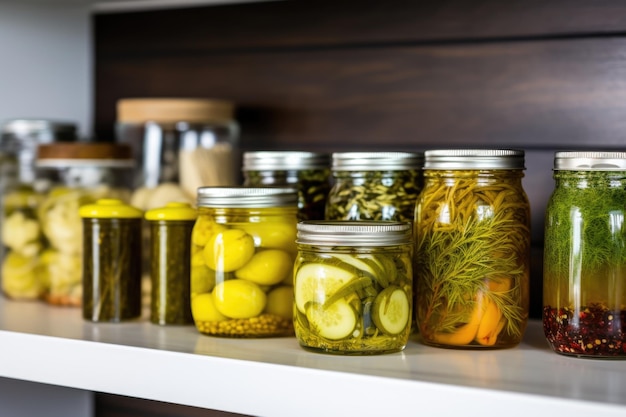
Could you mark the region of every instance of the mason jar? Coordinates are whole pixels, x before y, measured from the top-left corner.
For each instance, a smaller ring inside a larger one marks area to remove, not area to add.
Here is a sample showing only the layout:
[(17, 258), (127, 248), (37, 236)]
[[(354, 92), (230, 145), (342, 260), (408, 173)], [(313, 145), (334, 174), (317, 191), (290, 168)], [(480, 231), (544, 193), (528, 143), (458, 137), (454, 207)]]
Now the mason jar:
[(186, 203), (170, 202), (163, 207), (150, 210), (145, 213), (145, 219), (149, 222), (150, 232), (151, 286), (150, 321), (155, 324), (164, 325), (176, 324), (181, 325), (193, 323), (190, 304), (190, 262), (185, 261), (190, 259), (191, 241), (191, 234), (197, 215), (196, 210)]
[(77, 143), (53, 143), (39, 146), (36, 166), (41, 179), (49, 182), (46, 186), (47, 192), (38, 207), (38, 219), (47, 247), (40, 260), (41, 270), (46, 282), (44, 298), (50, 304), (68, 306), (80, 306), (82, 302), (82, 273), (83, 239), (82, 220), (79, 214), (80, 207), (104, 198), (117, 198), (126, 202), (130, 200), (131, 191), (127, 184), (129, 176), (132, 175), (134, 164), (129, 146), (110, 143)]
[(207, 335), (230, 337), (261, 337), (293, 335), (293, 264), (296, 253), (295, 239), (296, 233), (297, 193), (296, 189), (281, 187), (200, 187), (198, 191), (198, 216), (191, 235), (191, 305), (193, 318), (198, 331)]
[(581, 357), (626, 358), (626, 226), (624, 221), (626, 213), (626, 152), (585, 151), (581, 152), (556, 152), (554, 160), (554, 172), (555, 188), (549, 200), (546, 215), (543, 274), (543, 325), (546, 338), (554, 351), (561, 354)]
[(342, 152), (332, 154), (332, 163), (331, 170), (334, 182), (328, 196), (325, 213), (325, 220), (364, 220), (413, 221), (415, 204), (423, 182), (422, 174), (423, 158), (422, 153), (398, 152)]
[(255, 152), (244, 152), (242, 169), (244, 177), (244, 186), (289, 186), (297, 188), (298, 194), (298, 220), (323, 220), (327, 196), (330, 189), (330, 155), (326, 153), (286, 151), (253, 151)]
[(528, 198), (523, 188), (524, 152), (520, 150), (481, 149), (426, 150), (424, 170), (425, 184), (416, 205), (414, 231), (416, 243), (415, 262), (416, 319), (421, 339), (425, 344), (442, 347), (475, 348), (502, 348), (514, 346), (521, 341), (528, 320), (530, 256), (530, 211)]
[(406, 345), (411, 331), (413, 278), (412, 269), (412, 231), (410, 222), (356, 221), (305, 221), (299, 223), (297, 236), (298, 254), (294, 268), (294, 319), (296, 336), (301, 346), (307, 349), (323, 353), (350, 354), (376, 354), (402, 351)]
[(100, 199), (94, 203), (80, 207), (79, 213), (83, 221), (83, 238), (84, 246), (82, 267), (83, 287), (82, 313), (84, 319), (95, 322), (118, 322), (137, 318), (141, 316), (141, 227), (143, 212), (117, 199)]

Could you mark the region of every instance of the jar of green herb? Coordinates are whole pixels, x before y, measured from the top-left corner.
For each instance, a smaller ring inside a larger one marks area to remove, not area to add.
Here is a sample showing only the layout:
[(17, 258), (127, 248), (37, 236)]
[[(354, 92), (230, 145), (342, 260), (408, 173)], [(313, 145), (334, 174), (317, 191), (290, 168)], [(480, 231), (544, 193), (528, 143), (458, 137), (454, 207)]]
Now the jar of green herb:
[(545, 231), (543, 291), (543, 323), (545, 336), (555, 352), (566, 355), (586, 357), (626, 358), (626, 215), (626, 152), (586, 152), (556, 152), (554, 162), (554, 173), (555, 187), (547, 208)]
[(514, 346), (520, 342), (527, 323), (529, 304), (530, 237), (530, 211), (528, 198), (522, 186), (525, 153), (521, 150), (477, 149), (426, 150), (424, 170), (425, 185), (416, 205), (414, 231), (416, 243), (415, 263), (416, 319), (421, 339), (425, 344), (442, 347), (475, 348), (501, 348)]
[(151, 239), (150, 252), (151, 266), (150, 270), (151, 280), (151, 312), (150, 319), (152, 323), (162, 325), (177, 324), (181, 325), (193, 323), (190, 304), (190, 262), (183, 261), (190, 259), (191, 249), (190, 243), (192, 230), (197, 216), (196, 211), (188, 203), (176, 202), (170, 202), (163, 207), (150, 210), (145, 213), (145, 219), (149, 222)]
[(326, 220), (364, 220), (413, 221), (415, 204), (423, 182), (422, 172), (423, 160), (423, 154), (407, 152), (340, 152), (332, 154), (332, 163), (331, 170), (334, 182), (328, 196), (325, 213)]
[(143, 212), (117, 199), (101, 199), (92, 204), (84, 205), (78, 210), (83, 222), (83, 240), (84, 244), (83, 257), (83, 318), (96, 322), (116, 322), (137, 318), (141, 315), (141, 228)]
[(255, 152), (244, 152), (242, 169), (244, 177), (244, 186), (252, 187), (269, 186), (291, 186), (296, 188), (298, 193), (298, 220), (323, 220), (327, 196), (330, 189), (330, 154), (314, 152), (280, 151), (253, 151)]

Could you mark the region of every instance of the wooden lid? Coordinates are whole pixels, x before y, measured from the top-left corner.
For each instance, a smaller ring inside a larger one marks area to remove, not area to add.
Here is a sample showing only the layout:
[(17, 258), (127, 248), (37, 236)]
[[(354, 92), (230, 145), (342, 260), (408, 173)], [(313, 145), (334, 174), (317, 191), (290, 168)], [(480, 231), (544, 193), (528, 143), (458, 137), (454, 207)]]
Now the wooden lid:
[(233, 120), (234, 114), (234, 103), (226, 101), (203, 99), (159, 99), (129, 98), (118, 100), (117, 105), (117, 121), (124, 123), (144, 123), (150, 121), (158, 123), (174, 123), (178, 122), (199, 123), (227, 123)]
[(129, 145), (113, 143), (79, 142), (67, 143), (69, 142), (58, 142), (54, 143), (41, 145), (38, 148), (37, 160), (64, 159), (113, 159), (117, 160), (132, 159), (132, 151)]

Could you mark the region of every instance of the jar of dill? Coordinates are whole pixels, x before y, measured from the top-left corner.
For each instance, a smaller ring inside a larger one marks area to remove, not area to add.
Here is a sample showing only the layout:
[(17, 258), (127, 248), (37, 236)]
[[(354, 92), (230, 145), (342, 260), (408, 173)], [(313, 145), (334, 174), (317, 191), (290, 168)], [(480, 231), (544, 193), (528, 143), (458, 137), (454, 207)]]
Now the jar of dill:
[(416, 320), (421, 339), (425, 344), (442, 347), (473, 348), (502, 348), (514, 346), (520, 342), (528, 320), (530, 245), (530, 211), (528, 198), (522, 186), (524, 163), (524, 152), (520, 150), (491, 149), (426, 150), (424, 170), (425, 184), (416, 205), (414, 231), (416, 242), (415, 266)]
[(415, 204), (423, 182), (422, 173), (423, 153), (399, 152), (339, 152), (332, 154), (332, 161), (331, 170), (334, 182), (328, 196), (325, 214), (325, 220), (364, 220), (413, 221)]
[(556, 152), (554, 162), (555, 188), (548, 204), (546, 216), (544, 253), (543, 318), (544, 333), (554, 351), (561, 354), (582, 357), (626, 358), (626, 222), (626, 152)]
[(325, 153), (294, 151), (250, 151), (243, 154), (242, 170), (244, 178), (244, 186), (252, 187), (269, 186), (291, 186), (297, 188), (298, 196), (298, 220), (323, 220), (327, 196), (330, 189), (330, 155)]

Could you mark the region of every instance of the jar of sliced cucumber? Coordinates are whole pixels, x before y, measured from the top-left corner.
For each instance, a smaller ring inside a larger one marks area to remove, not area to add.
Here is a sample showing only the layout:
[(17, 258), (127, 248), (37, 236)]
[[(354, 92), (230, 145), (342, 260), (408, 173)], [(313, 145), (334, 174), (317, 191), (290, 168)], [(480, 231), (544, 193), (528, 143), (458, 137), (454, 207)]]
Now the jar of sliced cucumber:
[(294, 325), (297, 338), (301, 346), (309, 350), (327, 353), (362, 355), (395, 352), (403, 350), (410, 335), (412, 312), (412, 250), (411, 227), (408, 222), (357, 221), (307, 221), (299, 223), (297, 236), (298, 254), (294, 268)]

